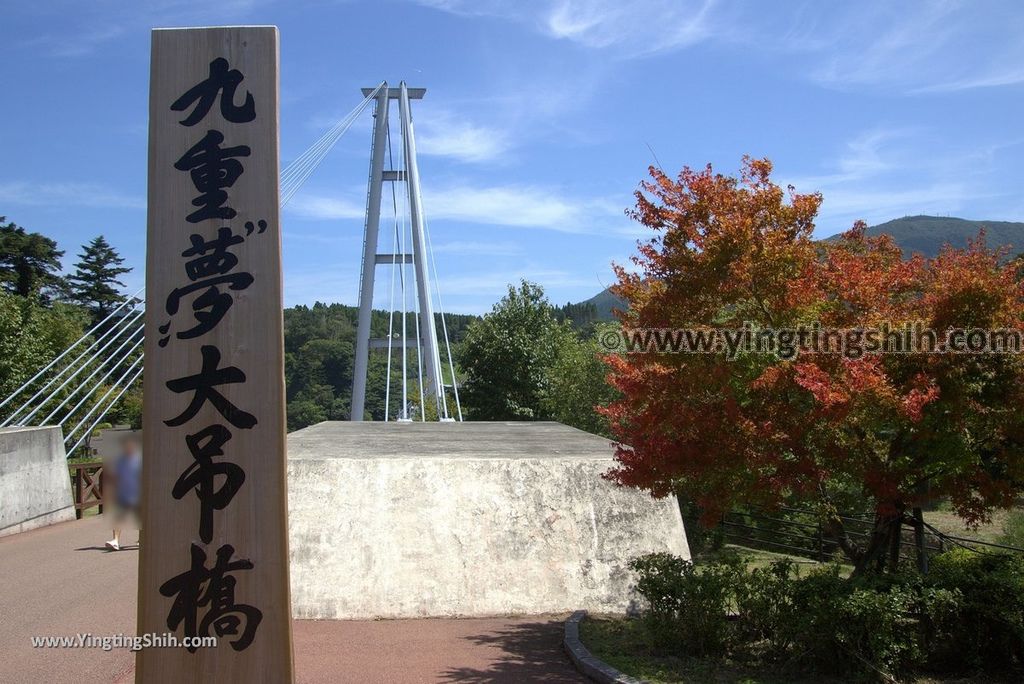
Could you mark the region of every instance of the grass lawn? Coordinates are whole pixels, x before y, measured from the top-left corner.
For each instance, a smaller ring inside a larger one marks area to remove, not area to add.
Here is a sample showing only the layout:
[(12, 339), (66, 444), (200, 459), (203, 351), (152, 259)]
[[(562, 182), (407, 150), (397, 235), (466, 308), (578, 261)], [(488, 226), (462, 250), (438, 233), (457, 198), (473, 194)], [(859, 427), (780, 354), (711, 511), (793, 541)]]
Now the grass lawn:
[(805, 566), (809, 568), (819, 565), (816, 561), (804, 557), (779, 553), (761, 549), (744, 547), (733, 544), (725, 544), (717, 549), (707, 549), (694, 554), (693, 560), (696, 565), (739, 558), (743, 561), (748, 568), (754, 568), (765, 567), (776, 561), (788, 558), (798, 566)]
[(941, 505), (934, 510), (927, 510), (923, 512), (924, 521), (946, 534), (959, 537), (993, 543), (1000, 543), (1000, 537), (1003, 533), (1005, 523), (1010, 511), (1004, 510), (993, 511), (991, 523), (981, 525), (975, 529), (967, 527), (961, 519), (946, 505)]
[[(767, 567), (773, 562), (787, 558), (793, 562), (797, 570), (802, 574), (822, 565), (817, 561), (804, 557), (780, 553), (730, 544), (725, 544), (721, 548), (705, 550), (694, 554), (693, 561), (698, 568), (703, 564), (740, 558), (748, 569)], [(845, 563), (841, 563), (841, 575), (847, 576), (853, 571), (853, 566)]]

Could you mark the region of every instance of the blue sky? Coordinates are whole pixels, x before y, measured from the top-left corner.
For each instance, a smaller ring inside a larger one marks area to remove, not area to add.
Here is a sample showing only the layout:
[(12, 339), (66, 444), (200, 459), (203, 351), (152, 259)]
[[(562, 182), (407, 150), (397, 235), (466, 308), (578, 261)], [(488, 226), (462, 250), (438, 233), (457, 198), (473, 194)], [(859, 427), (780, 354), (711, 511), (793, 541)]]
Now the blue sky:
[[(424, 192), (445, 307), (452, 312), (486, 312), (510, 282), (523, 277), (540, 282), (555, 302), (584, 300), (612, 282), (611, 261), (625, 261), (642, 233), (622, 215), (654, 155), (667, 171), (709, 163), (733, 173), (744, 153), (773, 159), (778, 180), (826, 196), (817, 231), (822, 237), (844, 229), (859, 217), (873, 223), (905, 215), (927, 213), (980, 219), (1023, 220), (1024, 6), (1014, 1), (859, 3), (655, 0), (350, 0), (111, 1), (0, 0), (0, 77), (5, 94), (0, 112), (0, 215), (58, 239), (69, 267), (81, 243), (103, 232), (136, 269), (127, 279), (132, 290), (143, 283), (149, 29), (158, 26), (276, 24), (282, 38), (281, 162), (288, 163), (360, 100), (358, 89), (385, 80), (429, 88), (426, 99), (414, 106)], [(356, 300), (370, 131), (367, 112), (284, 211), (285, 304)]]

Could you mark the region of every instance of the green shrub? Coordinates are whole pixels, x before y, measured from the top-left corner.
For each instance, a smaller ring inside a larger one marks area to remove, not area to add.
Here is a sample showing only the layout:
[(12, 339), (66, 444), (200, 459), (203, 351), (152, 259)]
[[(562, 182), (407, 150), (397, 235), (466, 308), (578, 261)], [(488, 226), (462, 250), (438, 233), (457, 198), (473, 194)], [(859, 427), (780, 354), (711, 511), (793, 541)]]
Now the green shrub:
[(803, 669), (827, 671), (835, 666), (837, 646), (835, 638), (836, 626), (839, 620), (839, 605), (837, 600), (848, 592), (847, 581), (840, 576), (840, 567), (834, 563), (813, 570), (805, 576), (794, 579), (791, 591), (792, 601), (797, 608), (791, 619), (779, 624), (780, 635), (776, 638), (789, 644), (789, 658), (794, 665)]
[(914, 593), (906, 587), (896, 585), (883, 592), (868, 588), (857, 588), (837, 601), (838, 621), (835, 626), (835, 641), (838, 648), (837, 662), (848, 662), (852, 665), (858, 664), (871, 670), (897, 676), (904, 673), (922, 662), (919, 634), (913, 608), (916, 603)]
[(756, 568), (748, 573), (736, 573), (742, 579), (735, 587), (740, 632), (747, 641), (764, 643), (766, 657), (776, 661), (784, 657), (790, 647), (793, 634), (790, 628), (801, 610), (793, 596), (796, 584), (793, 580), (796, 565), (789, 558), (777, 561), (766, 567)]
[(728, 614), (734, 603), (734, 588), (741, 572), (739, 563), (718, 563), (709, 565), (698, 572), (690, 561), (666, 553), (657, 553), (634, 559), (629, 565), (638, 575), (637, 591), (647, 600), (649, 607), (643, 618), (654, 648), (658, 650), (680, 650), (689, 654), (701, 656), (721, 656), (730, 646), (731, 626)]
[(1024, 663), (1024, 558), (1020, 555), (1004, 555), (982, 554), (957, 548), (933, 558), (927, 581), (933, 588), (959, 592), (961, 598), (958, 602), (951, 641), (955, 644), (957, 658), (971, 668), (995, 672), (1021, 668)]
[(982, 555), (967, 551), (953, 551), (934, 558), (932, 574), (923, 577), (914, 571), (846, 579), (837, 564), (822, 566), (801, 577), (791, 560), (778, 561), (767, 567), (748, 570), (736, 560), (708, 564), (698, 568), (689, 561), (666, 554), (654, 554), (633, 560), (630, 567), (638, 573), (637, 589), (650, 606), (642, 618), (650, 646), (656, 652), (671, 655), (705, 656), (742, 655), (805, 671), (871, 679), (901, 678), (923, 668), (945, 672), (981, 670), (1000, 675), (1019, 669), (1024, 661), (1024, 557)]

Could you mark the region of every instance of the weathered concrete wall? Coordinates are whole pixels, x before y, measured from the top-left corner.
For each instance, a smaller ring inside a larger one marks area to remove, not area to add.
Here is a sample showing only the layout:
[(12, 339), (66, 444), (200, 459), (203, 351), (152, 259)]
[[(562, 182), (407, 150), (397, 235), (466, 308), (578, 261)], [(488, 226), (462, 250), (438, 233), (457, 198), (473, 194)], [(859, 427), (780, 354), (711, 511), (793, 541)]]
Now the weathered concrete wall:
[(11, 534), (75, 518), (73, 500), (62, 435), (59, 427), (0, 428), (0, 536)]
[(289, 435), (289, 515), (293, 612), (296, 617), (338, 619), (534, 614), (584, 609), (596, 612), (624, 612), (635, 600), (628, 560), (646, 552), (665, 551), (690, 557), (676, 500), (655, 500), (643, 493), (616, 487), (599, 477), (612, 463), (609, 441), (554, 423), (486, 423), (440, 424), (323, 423)]

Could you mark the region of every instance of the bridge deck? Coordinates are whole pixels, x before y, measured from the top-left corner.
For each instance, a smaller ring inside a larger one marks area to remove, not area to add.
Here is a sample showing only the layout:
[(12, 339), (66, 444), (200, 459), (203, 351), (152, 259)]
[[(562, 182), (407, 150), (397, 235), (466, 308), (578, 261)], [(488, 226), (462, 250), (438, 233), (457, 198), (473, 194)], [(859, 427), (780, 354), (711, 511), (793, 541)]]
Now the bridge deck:
[[(0, 682), (133, 682), (135, 657), (126, 650), (32, 648), (31, 636), (56, 636), (134, 634), (138, 551), (133, 545), (115, 554), (102, 546), (111, 533), (103, 516), (96, 516), (0, 538)], [(507, 619), (356, 621), (295, 621), (296, 680), (301, 684), (321, 682), (451, 682), (456, 681), (499, 682), (545, 681), (554, 683), (586, 681), (573, 670), (560, 648), (561, 622), (556, 616)], [(132, 531), (127, 540), (136, 540)]]

